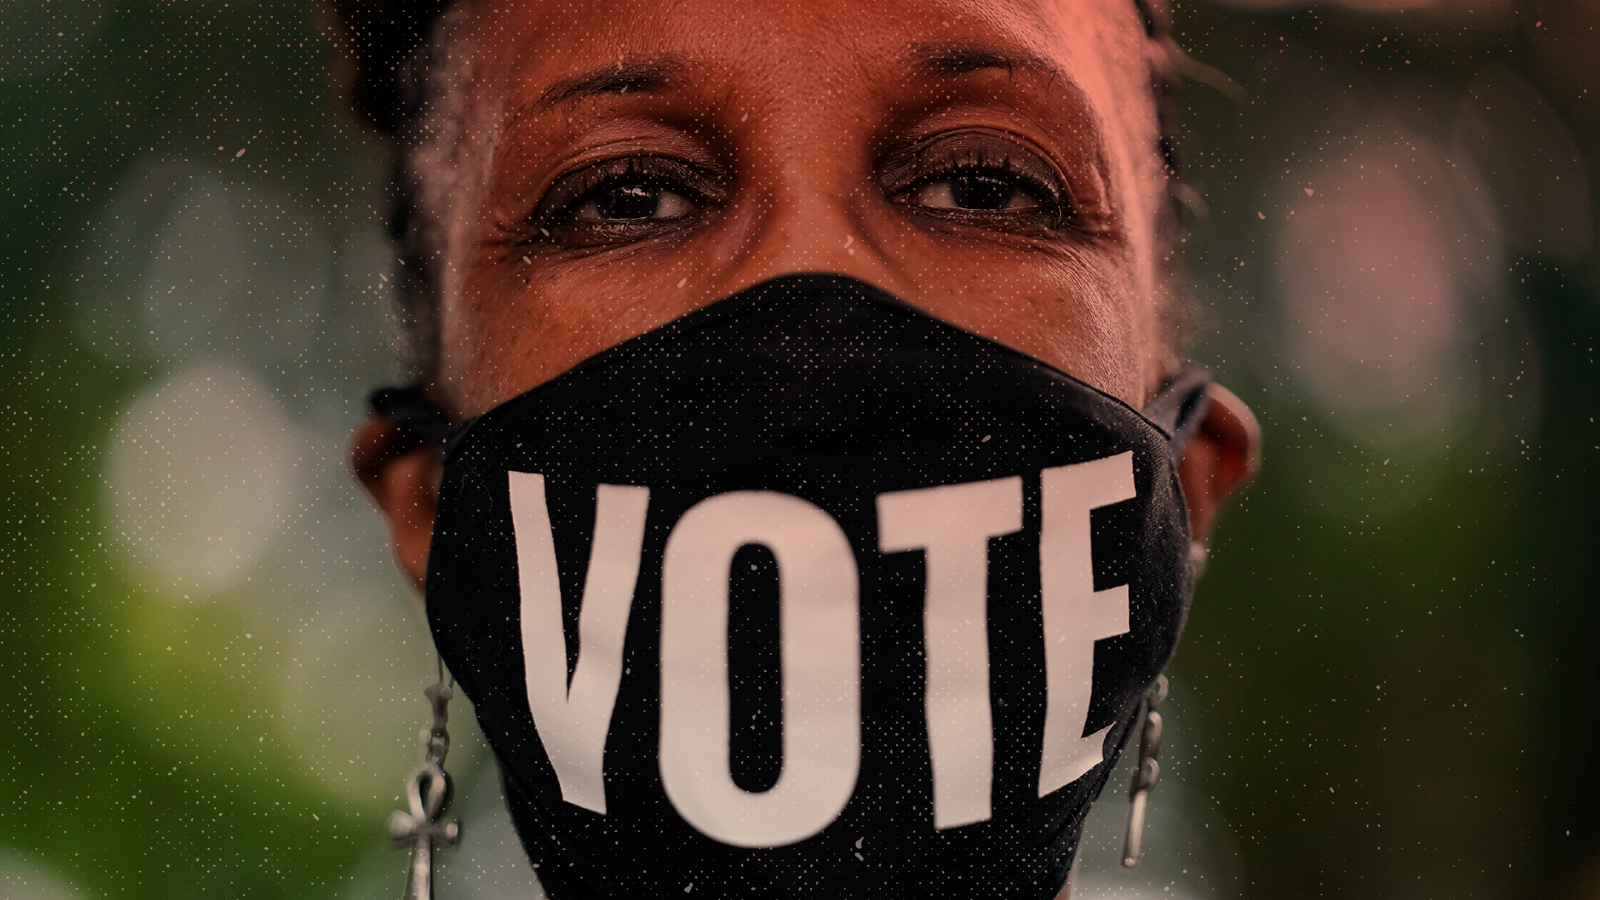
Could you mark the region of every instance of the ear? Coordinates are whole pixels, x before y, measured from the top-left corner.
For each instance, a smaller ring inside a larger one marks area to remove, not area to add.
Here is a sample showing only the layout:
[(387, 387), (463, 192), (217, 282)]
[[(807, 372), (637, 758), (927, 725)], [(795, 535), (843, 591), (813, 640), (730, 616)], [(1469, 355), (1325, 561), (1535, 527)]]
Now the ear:
[(1208, 388), (1208, 409), (1200, 427), (1187, 443), (1178, 467), (1179, 477), (1188, 507), (1191, 533), (1194, 540), (1202, 544), (1207, 540), (1214, 520), (1231, 494), (1248, 482), (1258, 468), (1260, 447), (1260, 429), (1254, 415), (1246, 404), (1232, 392), (1215, 383)]
[(423, 590), (429, 549), (437, 505), (441, 467), (434, 452), (414, 435), (397, 428), (386, 419), (373, 414), (357, 428), (351, 447), (351, 461), (355, 474), (387, 520), (398, 565), (420, 594)]

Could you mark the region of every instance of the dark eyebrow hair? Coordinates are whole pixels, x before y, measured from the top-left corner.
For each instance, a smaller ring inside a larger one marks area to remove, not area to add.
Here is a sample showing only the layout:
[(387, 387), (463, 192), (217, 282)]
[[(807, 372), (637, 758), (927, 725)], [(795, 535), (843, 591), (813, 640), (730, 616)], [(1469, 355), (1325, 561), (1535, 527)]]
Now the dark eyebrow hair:
[(1012, 74), (1019, 69), (1048, 75), (1054, 78), (1061, 74), (1058, 68), (1040, 57), (985, 45), (954, 43), (917, 43), (909, 46), (906, 57), (914, 70), (925, 77), (936, 78), (948, 78), (979, 71), (999, 69)]
[(609, 94), (618, 94), (630, 91), (657, 92), (669, 89), (680, 79), (686, 67), (683, 61), (675, 57), (664, 56), (641, 61), (627, 62), (620, 60), (615, 64), (593, 69), (557, 80), (542, 93), (537, 105), (547, 109), (565, 101)]

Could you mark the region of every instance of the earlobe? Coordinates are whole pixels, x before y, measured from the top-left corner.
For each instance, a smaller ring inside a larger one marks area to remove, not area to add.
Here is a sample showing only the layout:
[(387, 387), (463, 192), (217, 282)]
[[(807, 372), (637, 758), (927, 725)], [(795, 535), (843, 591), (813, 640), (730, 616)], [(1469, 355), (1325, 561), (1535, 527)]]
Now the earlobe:
[(352, 441), (350, 456), (354, 472), (387, 521), (397, 561), (402, 571), (420, 594), (423, 588), (437, 502), (441, 467), (433, 451), (415, 435), (400, 429), (384, 418), (374, 415), (368, 417), (358, 428)]
[(1229, 497), (1252, 478), (1259, 463), (1261, 433), (1255, 415), (1239, 397), (1216, 383), (1208, 388), (1209, 406), (1200, 427), (1188, 443), (1179, 464), (1179, 474), (1189, 511), (1191, 534), (1194, 540), (1203, 544), (1207, 539), (1216, 517)]

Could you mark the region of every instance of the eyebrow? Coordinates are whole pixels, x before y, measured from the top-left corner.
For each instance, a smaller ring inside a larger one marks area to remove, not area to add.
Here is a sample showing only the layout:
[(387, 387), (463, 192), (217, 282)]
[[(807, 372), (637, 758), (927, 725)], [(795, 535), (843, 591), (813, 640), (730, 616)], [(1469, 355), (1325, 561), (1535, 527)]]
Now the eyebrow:
[(560, 79), (550, 85), (541, 95), (537, 107), (548, 109), (567, 101), (611, 94), (620, 94), (632, 91), (659, 93), (670, 89), (680, 80), (687, 66), (683, 60), (673, 56), (661, 56), (642, 61), (626, 62), (620, 60), (615, 64), (593, 69)]
[[(623, 60), (558, 79), (543, 91), (532, 107), (545, 111), (574, 100), (634, 91), (642, 93), (663, 93), (677, 87), (689, 67), (686, 60), (670, 54), (630, 62)], [(1036, 55), (1016, 52), (990, 45), (952, 42), (920, 42), (909, 45), (903, 58), (916, 75), (931, 79), (947, 79), (985, 70), (1005, 70), (1009, 75), (1021, 70), (1050, 76), (1052, 80), (1066, 80), (1058, 67)]]
[(1005, 70), (1009, 75), (1021, 70), (1047, 75), (1054, 79), (1063, 76), (1057, 67), (1040, 57), (1030, 54), (1022, 54), (989, 45), (957, 43), (917, 43), (909, 46), (905, 58), (915, 72), (923, 77), (937, 79), (955, 77), (985, 70)]

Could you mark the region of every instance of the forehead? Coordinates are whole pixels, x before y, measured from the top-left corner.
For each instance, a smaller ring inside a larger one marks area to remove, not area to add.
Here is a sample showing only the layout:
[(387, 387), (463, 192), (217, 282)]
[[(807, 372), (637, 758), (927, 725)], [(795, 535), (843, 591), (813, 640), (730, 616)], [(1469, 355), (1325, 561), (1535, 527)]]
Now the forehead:
[(1142, 18), (1133, 0), (843, 0), (767, 3), (748, 0), (587, 0), (583, 3), (476, 0), (466, 23), (480, 64), (471, 77), (480, 90), (521, 106), (550, 90), (556, 80), (612, 63), (620, 67), (633, 60), (670, 58), (685, 61), (698, 77), (733, 76), (736, 81), (801, 92), (838, 79), (892, 88), (918, 47), (939, 44), (966, 45), (997, 54), (1005, 62), (1032, 61), (1084, 96), (1104, 119), (1128, 118), (1125, 108), (1142, 118), (1144, 104), (1127, 103), (1131, 96), (1146, 95), (1149, 78)]

